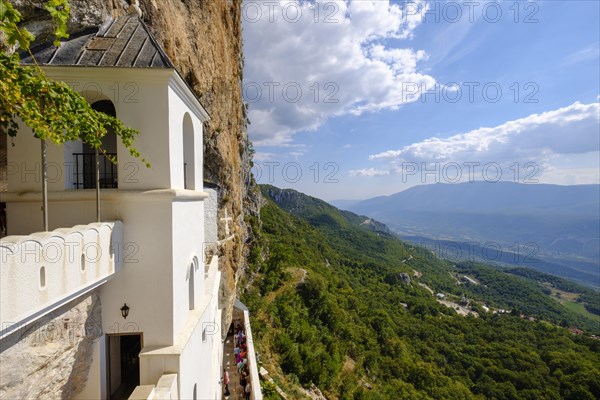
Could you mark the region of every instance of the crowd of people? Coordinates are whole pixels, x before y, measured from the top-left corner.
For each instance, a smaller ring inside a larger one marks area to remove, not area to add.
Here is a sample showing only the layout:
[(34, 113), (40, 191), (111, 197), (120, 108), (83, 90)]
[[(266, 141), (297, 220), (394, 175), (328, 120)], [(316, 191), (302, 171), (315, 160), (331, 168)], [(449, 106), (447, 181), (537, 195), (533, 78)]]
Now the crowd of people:
[[(230, 332), (233, 336), (235, 346), (234, 351), (234, 355), (237, 375), (239, 376), (239, 384), (245, 400), (250, 400), (251, 388), (251, 384), (249, 376), (249, 369), (247, 363), (247, 352), (248, 352), (245, 333), (240, 322), (236, 320), (235, 331), (230, 328)], [(227, 369), (224, 369), (223, 374), (223, 380), (225, 388), (225, 392), (224, 394), (226, 397), (230, 395), (229, 389), (230, 377)]]

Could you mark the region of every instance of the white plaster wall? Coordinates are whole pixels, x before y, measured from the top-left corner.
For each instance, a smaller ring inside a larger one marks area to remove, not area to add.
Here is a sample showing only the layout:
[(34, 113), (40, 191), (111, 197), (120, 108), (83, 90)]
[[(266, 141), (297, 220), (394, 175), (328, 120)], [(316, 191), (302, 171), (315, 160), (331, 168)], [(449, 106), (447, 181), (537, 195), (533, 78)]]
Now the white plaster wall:
[[(182, 399), (192, 399), (194, 386), (196, 385), (198, 399), (215, 399), (215, 393), (220, 386), (219, 381), (221, 377), (221, 368), (222, 364), (219, 358), (220, 352), (218, 348), (222, 347), (220, 327), (220, 316), (218, 316), (218, 298), (216, 294), (208, 299), (209, 301), (191, 335), (188, 341), (184, 345), (179, 358), (179, 391)], [(216, 278), (217, 286), (220, 279), (218, 275)]]
[(176, 336), (185, 324), (189, 316), (189, 310), (188, 269), (193, 257), (198, 257), (199, 267), (193, 276), (195, 281), (194, 288), (195, 309), (200, 305), (204, 291), (204, 270), (203, 259), (204, 227), (203, 220), (204, 212), (203, 201), (179, 201), (172, 204), (172, 233), (173, 257), (172, 261), (173, 303), (173, 332)]
[[(118, 204), (124, 227), (123, 244), (119, 250), (123, 261), (123, 269), (111, 281), (101, 287), (100, 292), (103, 309), (103, 329), (105, 333), (143, 332), (144, 346), (172, 345), (174, 340), (173, 319), (173, 294), (172, 273), (173, 248), (170, 240), (172, 236), (171, 209), (171, 199), (157, 200), (123, 200)], [(129, 317), (125, 320), (121, 315), (120, 309), (125, 302), (130, 308)]]
[[(113, 223), (100, 223), (23, 236), (8, 236), (0, 240), (0, 262), (2, 266), (0, 270), (0, 313), (2, 326), (12, 323), (21, 323), (51, 307), (107, 278), (116, 272), (118, 260), (113, 257), (109, 250), (113, 239), (113, 231), (119, 236), (122, 226), (120, 222)], [(44, 268), (44, 286), (41, 280), (40, 269)]]
[[(41, 201), (34, 203), (22, 203), (8, 202), (6, 203), (7, 225), (7, 235), (27, 235), (33, 232), (38, 232), (44, 230), (42, 207)], [(69, 226), (66, 222), (60, 226), (50, 223), (50, 219), (54, 216), (50, 211), (49, 216), (49, 229), (53, 230), (62, 226)], [(52, 208), (49, 203), (49, 210), (53, 209)], [(71, 224), (71, 226), (78, 224)], [(87, 222), (91, 222), (89, 219)]]
[(144, 355), (144, 348), (140, 357), (140, 385), (156, 385), (161, 376), (166, 373), (179, 373), (179, 355), (173, 352), (168, 354), (164, 353), (164, 352), (159, 355)]
[(170, 399), (172, 400), (186, 398), (184, 397), (180, 397), (177, 388), (177, 384), (178, 380), (177, 374), (166, 374), (161, 376), (158, 382), (154, 391), (155, 393), (155, 399)]
[(189, 108), (174, 89), (173, 85), (170, 85), (168, 94), (169, 106), (169, 127), (170, 131), (169, 146), (169, 153), (171, 161), (171, 176), (172, 188), (184, 189), (184, 180), (183, 165), (184, 163), (183, 126), (184, 117), (187, 112), (190, 115), (192, 122), (194, 134), (193, 140), (194, 146), (194, 154), (193, 186), (194, 190), (202, 190), (203, 184), (203, 135), (202, 122)]
[[(96, 221), (96, 204), (95, 200), (85, 201), (86, 200), (72, 201), (54, 201), (50, 200), (48, 206), (49, 229), (52, 230), (63, 227), (88, 224)], [(26, 235), (32, 232), (43, 231), (43, 216), (40, 201), (30, 202), (7, 202), (7, 230), (9, 235)], [(100, 194), (101, 218), (104, 221), (116, 220), (120, 219), (119, 207), (117, 202), (104, 199), (105, 189), (103, 189)]]
[(141, 385), (155, 385), (158, 379), (164, 374), (177, 373), (179, 380), (180, 399), (191, 399), (196, 384), (198, 399), (213, 399), (220, 387), (219, 382), (221, 375), (222, 347), (220, 327), (220, 312), (218, 308), (218, 297), (217, 292), (220, 282), (220, 273), (218, 269), (218, 261), (216, 256), (210, 264), (209, 278), (206, 282), (207, 287), (199, 308), (190, 313), (190, 317), (181, 331), (174, 346), (153, 348), (148, 346), (143, 349), (140, 357), (141, 371)]
[(220, 357), (221, 351), (218, 349), (223, 346), (221, 339), (221, 316), (219, 312), (218, 301), (218, 289), (220, 284), (221, 274), (218, 270), (218, 258), (214, 256), (209, 265), (209, 277), (206, 287), (206, 295), (208, 299), (208, 304), (205, 312), (202, 317), (201, 330), (203, 330), (201, 354), (212, 362), (201, 364), (201, 376), (205, 377), (202, 383), (202, 388), (200, 389), (199, 398), (213, 398), (216, 391), (220, 386), (219, 381), (221, 376), (222, 360)]
[[(42, 183), (41, 178), (42, 167), (41, 150), (41, 141), (35, 138), (32, 130), (19, 121), (19, 131), (16, 137), (11, 139), (12, 144), (8, 145), (7, 152), (7, 180), (8, 190), (17, 192), (30, 191), (41, 191), (41, 187)], [(62, 190), (64, 187), (64, 181), (63, 148), (48, 141), (46, 150), (48, 185), (48, 190)]]
[(169, 170), (170, 166), (169, 146), (167, 89), (164, 82), (145, 82), (140, 83), (140, 102), (136, 104), (116, 104), (117, 116), (124, 124), (139, 130), (140, 134), (136, 138), (134, 145), (142, 157), (151, 164), (151, 168), (147, 168), (139, 159), (131, 157), (119, 140), (117, 144), (119, 185), (119, 189), (144, 189), (167, 188), (173, 187), (170, 178)]
[(206, 343), (202, 343), (202, 325), (200, 322), (196, 327), (192, 336), (182, 352), (180, 359), (179, 391), (183, 399), (192, 399), (194, 385), (197, 385), (197, 391), (198, 399), (211, 398), (210, 396), (203, 396), (203, 390), (208, 384), (209, 376), (203, 373), (203, 365), (210, 364), (212, 361), (206, 351)]

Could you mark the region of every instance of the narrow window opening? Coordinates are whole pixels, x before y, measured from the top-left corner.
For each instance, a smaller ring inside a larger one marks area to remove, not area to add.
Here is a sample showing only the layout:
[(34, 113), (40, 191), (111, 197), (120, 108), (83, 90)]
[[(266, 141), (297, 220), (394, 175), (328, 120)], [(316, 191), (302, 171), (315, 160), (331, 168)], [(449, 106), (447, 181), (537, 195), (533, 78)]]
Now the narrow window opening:
[(195, 152), (194, 133), (193, 124), (190, 116), (187, 112), (184, 117), (183, 124), (183, 173), (184, 189), (195, 190)]
[(39, 288), (40, 290), (44, 290), (46, 287), (46, 270), (44, 266), (42, 266), (39, 271)]
[(194, 265), (192, 262), (189, 267), (189, 273), (188, 288), (189, 292), (188, 296), (189, 300), (189, 310), (193, 310), (195, 307), (195, 296), (194, 277), (195, 273), (194, 272)]

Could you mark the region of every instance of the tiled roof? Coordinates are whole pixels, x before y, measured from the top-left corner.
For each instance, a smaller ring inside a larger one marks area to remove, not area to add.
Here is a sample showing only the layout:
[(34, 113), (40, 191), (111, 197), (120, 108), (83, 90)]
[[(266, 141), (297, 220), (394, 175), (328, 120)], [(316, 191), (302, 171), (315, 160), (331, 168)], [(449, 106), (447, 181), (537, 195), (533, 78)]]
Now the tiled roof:
[[(57, 48), (50, 42), (31, 47), (32, 52), (39, 65), (92, 66), (152, 68), (174, 68), (172, 63), (153, 37), (145, 23), (137, 16), (128, 15), (115, 19), (111, 19), (99, 28), (95, 28), (73, 34)], [(26, 54), (21, 57), (23, 64), (34, 64), (30, 55)]]

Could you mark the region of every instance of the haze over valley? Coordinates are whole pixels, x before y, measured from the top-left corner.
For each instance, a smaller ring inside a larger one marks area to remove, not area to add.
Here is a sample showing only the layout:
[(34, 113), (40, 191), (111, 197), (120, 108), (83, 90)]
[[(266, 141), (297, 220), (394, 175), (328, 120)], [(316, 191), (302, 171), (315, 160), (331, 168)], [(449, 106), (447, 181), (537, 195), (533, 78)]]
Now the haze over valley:
[(565, 186), (537, 184), (519, 184), (511, 182), (497, 182), (493, 183), (481, 181), (456, 184), (437, 184), (417, 186), (390, 196), (382, 196), (356, 202), (331, 202), (341, 208), (374, 218), (387, 224), (391, 230), (405, 240), (421, 244), (443, 258), (459, 260), (476, 260), (495, 263), (519, 265), (554, 274), (596, 287), (600, 285), (599, 267), (600, 263), (600, 185)]

